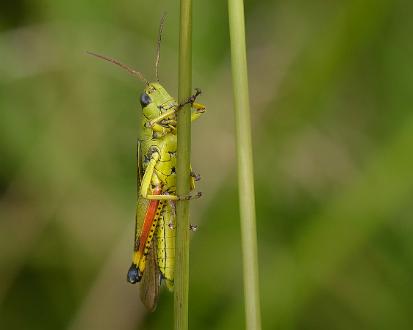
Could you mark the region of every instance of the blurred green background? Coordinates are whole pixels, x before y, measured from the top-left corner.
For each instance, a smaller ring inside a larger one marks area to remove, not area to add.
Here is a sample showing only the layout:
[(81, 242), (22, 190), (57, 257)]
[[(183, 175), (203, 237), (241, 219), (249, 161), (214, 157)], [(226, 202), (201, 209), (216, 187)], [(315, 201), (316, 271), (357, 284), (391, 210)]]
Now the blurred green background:
[[(254, 146), (263, 329), (413, 329), (413, 273), (413, 45), (412, 2), (394, 0), (300, 1), (245, 1)], [(147, 314), (138, 299), (137, 287), (125, 283), (132, 248), (135, 190), (135, 142), (137, 134), (136, 112), (142, 83), (115, 67), (85, 55), (87, 49), (112, 56), (143, 72), (149, 80), (154, 78), (155, 42), (161, 13), (168, 12), (163, 38), (160, 71), (161, 81), (173, 95), (177, 95), (177, 60), (179, 7), (177, 1), (43, 1), (17, 0), (0, 3), (0, 329), (172, 329), (173, 296), (164, 290), (156, 313)], [(201, 200), (192, 202), (192, 222), (199, 225), (191, 244), (190, 329), (240, 329), (244, 327), (240, 233), (237, 206), (236, 170), (226, 1), (217, 0), (194, 2), (194, 26), (193, 83), (204, 91), (199, 100), (208, 106), (205, 116), (193, 125), (193, 168), (203, 176), (197, 188), (205, 194)]]

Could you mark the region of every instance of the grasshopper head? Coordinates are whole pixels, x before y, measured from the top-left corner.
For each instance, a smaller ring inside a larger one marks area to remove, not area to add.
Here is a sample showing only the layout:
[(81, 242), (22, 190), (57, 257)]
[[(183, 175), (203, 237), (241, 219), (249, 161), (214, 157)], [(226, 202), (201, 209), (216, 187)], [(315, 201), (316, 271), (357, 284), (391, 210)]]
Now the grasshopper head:
[(141, 105), (145, 112), (145, 108), (150, 108), (159, 109), (159, 107), (169, 101), (174, 101), (173, 99), (166, 90), (160, 83), (156, 82), (152, 82), (147, 85), (141, 95), (140, 100)]

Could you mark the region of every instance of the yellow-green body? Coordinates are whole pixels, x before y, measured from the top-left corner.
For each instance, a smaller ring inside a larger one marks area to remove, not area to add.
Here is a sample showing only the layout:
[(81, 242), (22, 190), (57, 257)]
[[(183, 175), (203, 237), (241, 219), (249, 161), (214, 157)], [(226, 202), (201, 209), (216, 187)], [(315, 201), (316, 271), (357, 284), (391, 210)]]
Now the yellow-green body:
[[(182, 105), (190, 103), (192, 108), (191, 120), (196, 120), (205, 110), (205, 106), (194, 102), (196, 98), (200, 93), (200, 89), (182, 104), (178, 104), (159, 82), (149, 83), (141, 73), (114, 59), (91, 52), (87, 53), (91, 55), (119, 66), (144, 82), (146, 86), (140, 98), (142, 109), (140, 113), (140, 134), (137, 145), (137, 178), (138, 196), (136, 206), (136, 219), (134, 253), (132, 263), (127, 275), (127, 279), (131, 284), (142, 280), (141, 299), (145, 306), (152, 311), (156, 308), (160, 288), (161, 280), (165, 281), (168, 288), (173, 290), (175, 254), (175, 201), (181, 199), (188, 199), (201, 196), (176, 196), (176, 176), (175, 172), (177, 143), (176, 128), (176, 114)], [(155, 66), (158, 80), (158, 68), (162, 27), (165, 15), (161, 20), (158, 42), (157, 60)], [(194, 175), (192, 171), (189, 180), (192, 189), (194, 189)]]
[[(141, 297), (145, 305), (151, 310), (155, 309), (160, 280), (154, 280), (158, 273), (165, 282), (168, 288), (173, 289), (175, 254), (175, 201), (180, 198), (176, 195), (176, 176), (175, 172), (177, 143), (176, 128), (176, 113), (179, 109), (179, 105), (159, 83), (149, 83), (142, 94), (140, 99), (142, 107), (140, 126), (140, 134), (137, 147), (137, 161), (138, 193), (136, 215), (135, 244), (133, 259), (128, 275), (128, 281), (132, 283), (139, 282), (142, 278), (145, 284), (144, 293)], [(192, 120), (197, 119), (205, 110), (204, 106), (191, 101), (193, 109)], [(192, 190), (194, 187), (194, 176), (189, 178)], [(186, 199), (191, 196), (182, 196)], [(147, 285), (155, 287), (150, 289)], [(149, 269), (145, 270), (148, 264)]]

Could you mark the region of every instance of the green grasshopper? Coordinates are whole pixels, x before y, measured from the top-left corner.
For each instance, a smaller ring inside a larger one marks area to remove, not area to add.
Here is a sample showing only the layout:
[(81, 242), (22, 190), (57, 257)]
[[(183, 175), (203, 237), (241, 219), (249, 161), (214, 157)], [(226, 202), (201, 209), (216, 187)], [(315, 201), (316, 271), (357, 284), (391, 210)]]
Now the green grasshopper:
[[(201, 92), (196, 88), (196, 93), (180, 104), (173, 98), (159, 82), (158, 70), (160, 55), (160, 47), (164, 16), (161, 21), (159, 31), (155, 66), (156, 82), (148, 82), (141, 73), (112, 58), (89, 52), (89, 54), (118, 65), (144, 82), (146, 86), (140, 97), (140, 103), (142, 108), (140, 124), (141, 131), (137, 144), (137, 179), (138, 195), (136, 209), (134, 252), (131, 265), (127, 274), (127, 281), (133, 284), (142, 281), (140, 294), (143, 304), (151, 311), (155, 310), (157, 303), (162, 279), (166, 284), (169, 290), (173, 290), (174, 282), (175, 242), (175, 201), (183, 199), (199, 198), (201, 194), (186, 196), (176, 196), (176, 176), (175, 172), (176, 160), (177, 140), (176, 113), (185, 104), (191, 104), (191, 120), (197, 120), (205, 111), (205, 106), (194, 101)], [(192, 191), (195, 186), (195, 181), (200, 177), (191, 172), (190, 183)]]

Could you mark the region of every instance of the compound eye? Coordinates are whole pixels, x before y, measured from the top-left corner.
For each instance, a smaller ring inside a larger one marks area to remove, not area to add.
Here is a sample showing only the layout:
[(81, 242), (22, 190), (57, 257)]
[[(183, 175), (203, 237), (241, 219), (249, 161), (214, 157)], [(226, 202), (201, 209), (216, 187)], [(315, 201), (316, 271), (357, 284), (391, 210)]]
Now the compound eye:
[(146, 107), (147, 105), (151, 103), (151, 99), (147, 93), (144, 92), (141, 94), (140, 101), (142, 107)]

